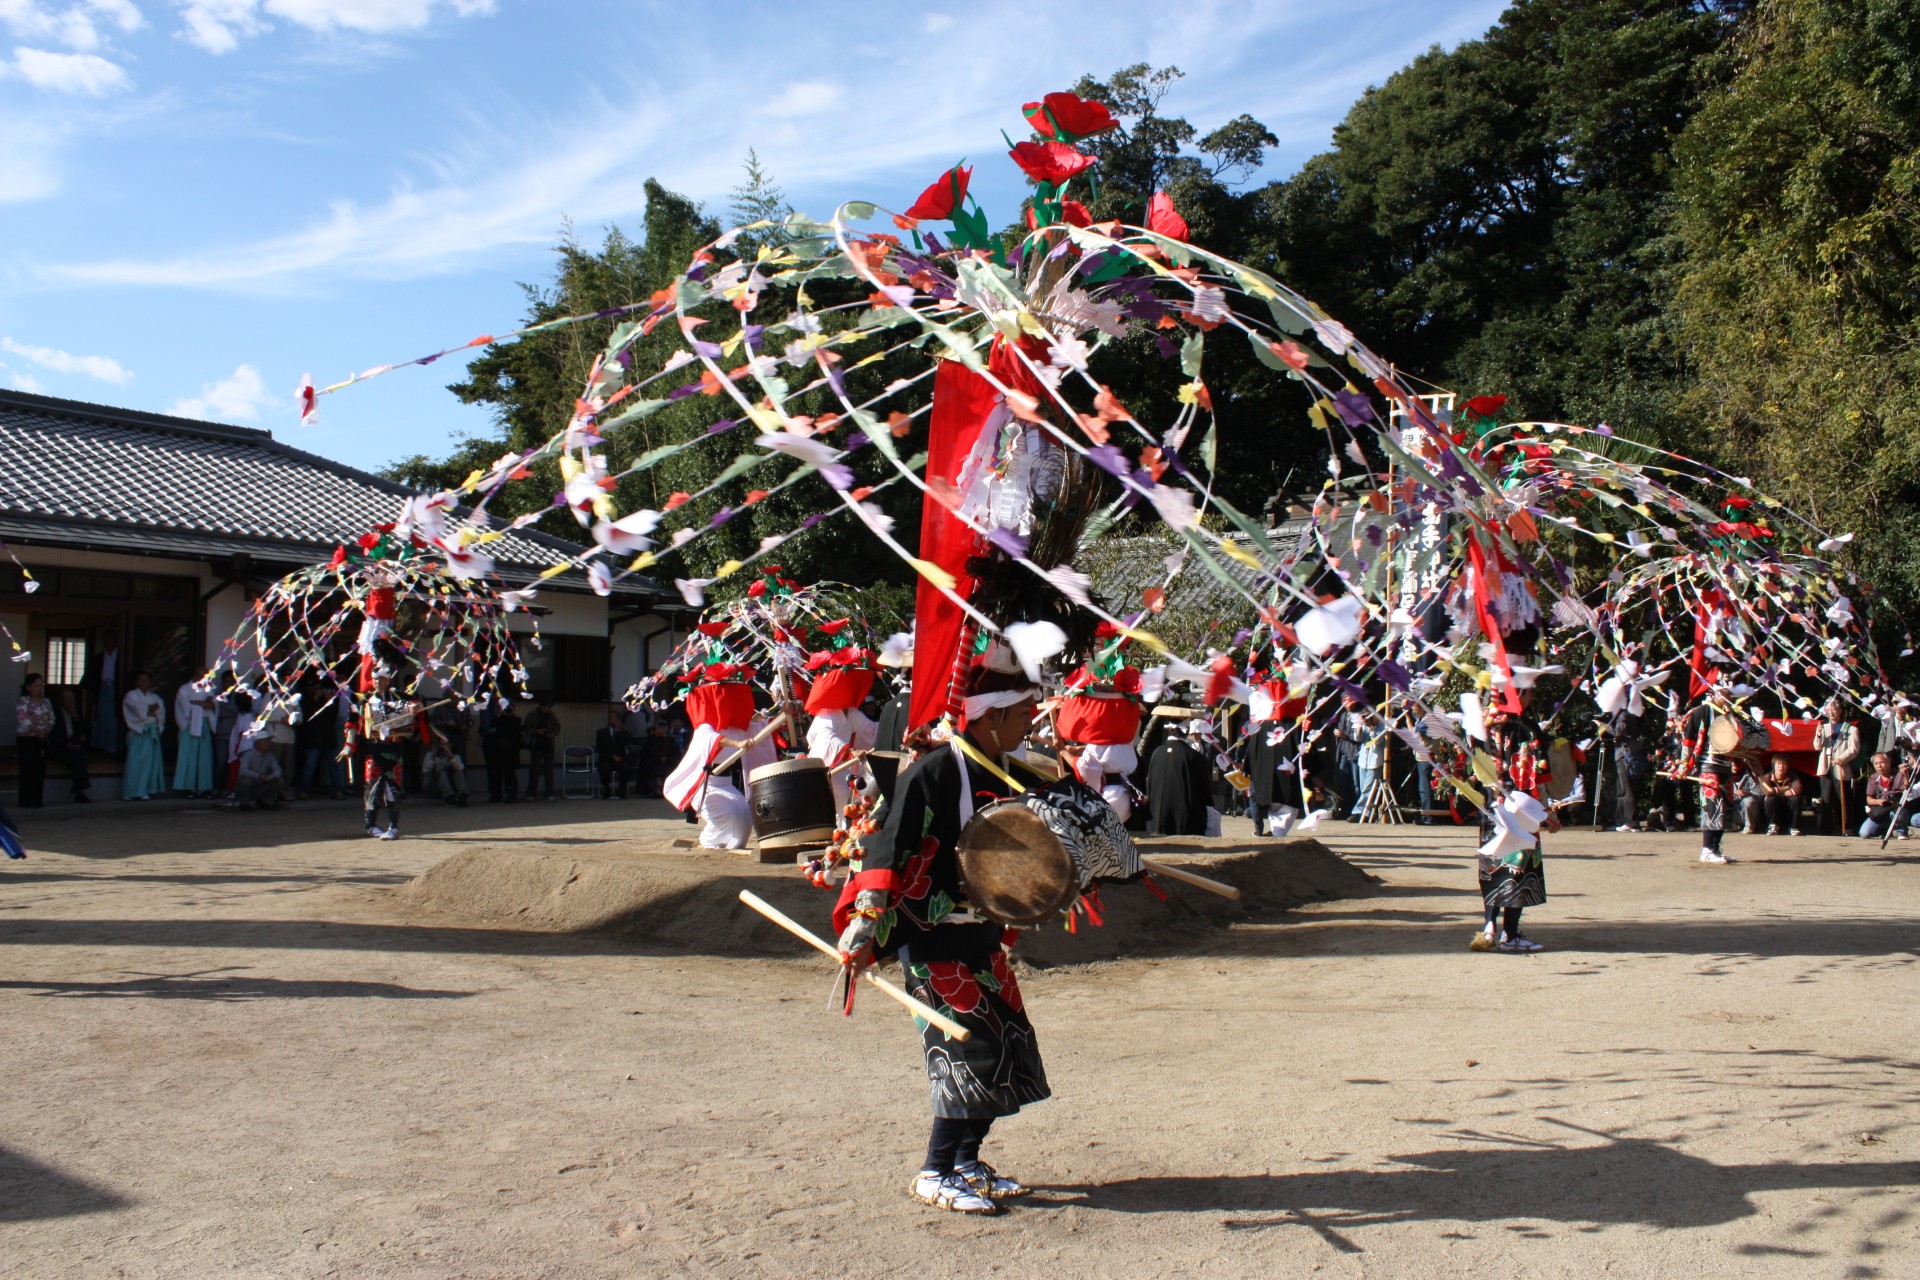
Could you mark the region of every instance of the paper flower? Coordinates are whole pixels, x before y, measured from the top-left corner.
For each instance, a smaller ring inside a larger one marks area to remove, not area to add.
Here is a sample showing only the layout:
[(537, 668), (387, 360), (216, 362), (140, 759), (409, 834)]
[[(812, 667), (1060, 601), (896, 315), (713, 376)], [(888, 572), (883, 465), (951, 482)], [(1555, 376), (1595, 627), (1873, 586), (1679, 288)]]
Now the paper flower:
[(1022, 112), (1036, 133), (1046, 138), (1065, 141), (1092, 136), (1117, 128), (1119, 123), (1105, 104), (1081, 98), (1069, 92), (1055, 92), (1044, 95), (1041, 102), (1023, 104)]
[(955, 166), (926, 188), (905, 213), (906, 217), (916, 219), (947, 220), (966, 197), (972, 172), (972, 167)]
[(1189, 237), (1188, 223), (1178, 214), (1170, 197), (1163, 191), (1157, 191), (1148, 202), (1146, 226), (1149, 230), (1172, 239), (1186, 241)]
[(1095, 157), (1086, 155), (1061, 142), (1029, 142), (1016, 143), (1009, 154), (1032, 181), (1056, 187), (1091, 168), (1097, 162)]

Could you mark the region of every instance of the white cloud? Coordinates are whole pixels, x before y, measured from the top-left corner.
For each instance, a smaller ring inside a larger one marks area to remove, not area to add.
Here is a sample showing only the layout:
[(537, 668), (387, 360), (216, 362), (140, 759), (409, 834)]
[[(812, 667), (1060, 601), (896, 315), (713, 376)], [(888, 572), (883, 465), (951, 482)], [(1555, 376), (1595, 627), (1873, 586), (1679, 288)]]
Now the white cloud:
[(103, 40), (94, 20), (96, 16), (125, 32), (137, 31), (144, 23), (141, 13), (127, 0), (86, 0), (58, 9), (35, 0), (0, 0), (0, 22), (17, 38), (58, 43), (79, 51), (91, 52), (100, 48)]
[(11, 383), (14, 388), (21, 391), (37, 394), (46, 394), (46, 387), (30, 374), (20, 372), (11, 375)]
[(55, 348), (22, 344), (8, 336), (0, 338), (0, 349), (24, 359), (35, 365), (60, 373), (76, 373), (98, 380), (117, 384), (130, 381), (134, 375), (111, 357), (90, 355), (76, 355)]
[(798, 81), (790, 84), (765, 107), (766, 114), (779, 118), (788, 118), (820, 114), (834, 108), (844, 96), (844, 87), (837, 83), (821, 81)]
[(950, 14), (942, 12), (929, 12), (922, 17), (922, 30), (928, 34), (938, 34), (952, 28), (955, 22), (954, 17)]
[(270, 398), (267, 388), (258, 371), (250, 364), (240, 364), (230, 377), (204, 385), (199, 396), (184, 398), (174, 403), (166, 412), (172, 416), (219, 421), (257, 418), (264, 402)]
[(372, 34), (382, 34), (423, 29), (443, 10), (458, 18), (492, 14), (496, 0), (178, 0), (182, 11), (182, 37), (210, 53), (221, 54), (237, 49), (240, 40), (260, 34), (269, 28), (268, 17), (278, 18), (313, 31), (341, 30)]
[[(1065, 88), (1079, 73), (1149, 60), (1189, 70), (1166, 105), (1204, 128), (1246, 110), (1275, 128), (1283, 140), (1274, 166), (1300, 160), (1321, 147), (1350, 101), (1432, 43), (1469, 36), (1497, 17), (1506, 0), (1473, 0), (1477, 11), (1453, 13), (1445, 23), (1411, 20), (1418, 0), (1374, 0), (1359, 7), (1401, 34), (1384, 42), (1365, 24), (1292, 3), (1248, 6), (1240, 0), (1192, 0), (1178, 20), (1143, 35), (1158, 0), (1111, 0), (1114, 20), (1085, 30), (1065, 71), (1057, 47), (1045, 39), (1017, 42), (994, 59), (966, 59), (931, 77), (922, 54), (847, 46), (838, 33), (782, 31), (780, 50), (789, 65), (833, 66), (859, 93), (823, 79), (786, 85), (773, 104), (789, 111), (833, 100), (817, 114), (788, 118), (724, 107), (714, 92), (758, 46), (702, 44), (664, 18), (655, 38), (683, 51), (670, 78), (636, 72), (625, 84), (611, 77), (572, 110), (524, 109), (491, 97), (441, 131), (451, 140), (430, 153), (415, 151), (384, 193), (367, 189), (365, 163), (349, 174), (314, 179), (320, 192), (307, 213), (278, 232), (252, 239), (209, 232), (206, 248), (176, 244), (138, 256), (25, 267), (42, 285), (130, 285), (283, 294), (352, 289), (355, 280), (410, 280), (487, 268), (546, 249), (564, 218), (583, 228), (631, 221), (643, 208), (646, 177), (719, 206), (739, 179), (738, 160), (751, 143), (797, 206), (823, 217), (842, 199), (906, 200), (945, 166), (970, 155), (986, 165), (976, 186), (1006, 216), (1018, 181), (998, 152), (1002, 127), (1020, 137), (1018, 105), (1049, 89)], [(1028, 11), (1010, 0), (990, 0), (982, 26), (1008, 25)], [(1289, 77), (1270, 75), (1271, 50), (1287, 42), (1304, 49)], [(901, 104), (887, 128), (872, 128), (875, 102)]]
[(257, 0), (187, 0), (182, 7), (183, 30), (179, 34), (189, 42), (212, 54), (224, 54), (236, 49), (241, 38), (253, 36), (265, 30), (267, 25), (257, 14)]
[(131, 87), (131, 80), (120, 66), (93, 53), (62, 53), (17, 46), (10, 71), (45, 91), (97, 96)]

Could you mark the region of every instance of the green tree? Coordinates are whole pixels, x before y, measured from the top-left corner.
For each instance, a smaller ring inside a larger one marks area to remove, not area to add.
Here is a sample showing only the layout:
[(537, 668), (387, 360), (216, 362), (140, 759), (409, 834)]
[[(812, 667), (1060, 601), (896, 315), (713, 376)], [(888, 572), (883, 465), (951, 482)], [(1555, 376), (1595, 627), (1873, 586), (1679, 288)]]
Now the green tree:
[(1682, 374), (1666, 310), (1672, 282), (1670, 147), (1709, 84), (1702, 72), (1744, 6), (1700, 0), (1519, 0), (1482, 39), (1428, 52), (1361, 98), (1336, 130), (1333, 149), (1309, 161), (1296, 176), (1254, 194), (1262, 205), (1251, 252), (1411, 373), (1469, 391), (1502, 391), (1527, 415), (1581, 421), (1618, 418), (1669, 437), (1677, 433), (1672, 407)]
[(1855, 562), (1901, 613), (1920, 603), (1920, 211), (1920, 9), (1904, 0), (1765, 0), (1722, 59), (1731, 78), (1688, 127), (1676, 146), (1681, 236), (1687, 252), (1678, 290), (1678, 314), (1695, 379), (1683, 404), (1703, 427), (1702, 443), (1829, 528), (1855, 532)]

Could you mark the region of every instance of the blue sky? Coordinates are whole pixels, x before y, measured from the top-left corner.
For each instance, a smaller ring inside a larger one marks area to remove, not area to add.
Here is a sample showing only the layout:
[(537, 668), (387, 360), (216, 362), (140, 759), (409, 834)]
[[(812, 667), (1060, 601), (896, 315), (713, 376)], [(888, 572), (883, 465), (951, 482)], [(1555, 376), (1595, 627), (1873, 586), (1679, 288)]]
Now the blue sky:
[(816, 4), (785, 0), (0, 0), (0, 386), (269, 428), (299, 446), (367, 467), (444, 446), (488, 421), (444, 391), (454, 365), (402, 371), (326, 399), (318, 426), (299, 428), (294, 393), (303, 373), (322, 383), (514, 326), (523, 306), (516, 282), (543, 280), (564, 220), (589, 242), (608, 224), (634, 225), (649, 175), (722, 211), (751, 145), (797, 207), (822, 217), (848, 198), (904, 207), (927, 181), (963, 155), (977, 163), (974, 189), (997, 222), (1012, 216), (1022, 189), (998, 133), (1021, 136), (1019, 104), (1092, 73), (1143, 61), (1186, 71), (1163, 108), (1207, 129), (1245, 110), (1282, 138), (1264, 176), (1282, 177), (1321, 148), (1353, 99), (1428, 46), (1476, 37), (1500, 15), (1506, 0), (1239, 0)]

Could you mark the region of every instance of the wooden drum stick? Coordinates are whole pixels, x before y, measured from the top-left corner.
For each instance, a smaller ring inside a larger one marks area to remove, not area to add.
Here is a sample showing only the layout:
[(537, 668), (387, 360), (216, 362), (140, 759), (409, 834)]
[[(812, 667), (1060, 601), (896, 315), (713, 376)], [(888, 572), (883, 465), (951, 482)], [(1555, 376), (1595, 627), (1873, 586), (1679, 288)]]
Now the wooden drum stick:
[[(859, 971), (862, 978), (927, 1022), (939, 1027), (953, 1039), (965, 1041), (971, 1037), (966, 1027), (920, 1001), (898, 986), (878, 976), (868, 967)], [(748, 890), (741, 890), (738, 897), (749, 907), (838, 962), (840, 958), (838, 949)]]
[(724, 773), (733, 767), (745, 753), (749, 749), (765, 739), (786, 723), (787, 717), (782, 713), (769, 722), (763, 729), (737, 748), (734, 753), (723, 762), (711, 768), (708, 773), (716, 775)]
[(1140, 860), (1143, 868), (1157, 875), (1163, 875), (1229, 899), (1238, 899), (1243, 895), (1238, 887), (1147, 858), (1143, 856)]

